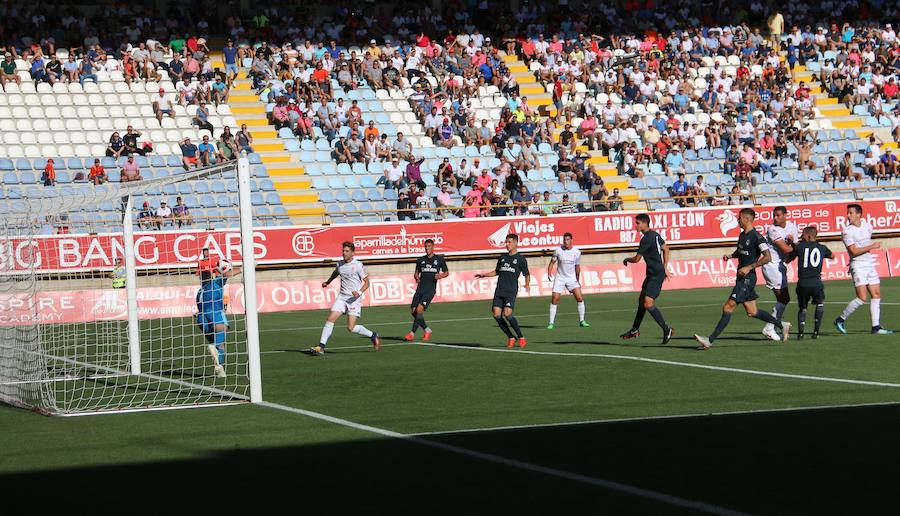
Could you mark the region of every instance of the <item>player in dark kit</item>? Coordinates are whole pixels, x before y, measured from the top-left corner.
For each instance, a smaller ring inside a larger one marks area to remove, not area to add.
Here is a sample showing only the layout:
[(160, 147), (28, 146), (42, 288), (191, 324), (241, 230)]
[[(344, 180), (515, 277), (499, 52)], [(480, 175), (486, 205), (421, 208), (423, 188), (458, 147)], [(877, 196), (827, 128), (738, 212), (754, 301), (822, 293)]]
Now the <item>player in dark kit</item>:
[(405, 340), (410, 341), (414, 340), (416, 328), (420, 327), (424, 330), (423, 341), (429, 341), (433, 331), (428, 327), (423, 314), (427, 309), (436, 293), (437, 281), (448, 276), (448, 268), (443, 256), (434, 254), (434, 243), (433, 239), (427, 239), (424, 243), (426, 254), (417, 259), (414, 277), (417, 283), (417, 288), (412, 300), (410, 307), (413, 320), (412, 327), (409, 333), (405, 336)]
[(526, 258), (517, 252), (518, 236), (514, 234), (508, 234), (505, 240), (507, 253), (499, 258), (494, 271), (476, 274), (475, 278), (482, 278), (498, 276), (498, 281), (496, 287), (492, 305), (492, 315), (501, 329), (507, 337), (507, 348), (514, 348), (517, 339), (520, 348), (525, 348), (526, 340), (523, 335), (517, 320), (513, 315), (514, 307), (519, 286), (518, 279), (520, 275), (524, 276), (526, 291), (530, 286), (530, 275)]
[(812, 339), (817, 339), (824, 314), (824, 304), (825, 298), (824, 285), (821, 279), (822, 267), (825, 259), (832, 259), (832, 251), (816, 241), (817, 231), (816, 226), (808, 226), (802, 231), (801, 240), (794, 248), (788, 257), (789, 261), (798, 258), (798, 279), (796, 290), (799, 302), (798, 323), (798, 339), (803, 339), (808, 305), (810, 300), (816, 305), (815, 312), (815, 325)]
[(750, 208), (745, 208), (740, 211), (740, 224), (742, 231), (738, 239), (737, 248), (732, 254), (722, 257), (726, 262), (737, 257), (738, 265), (736, 284), (728, 300), (724, 305), (722, 315), (714, 331), (708, 337), (695, 334), (695, 339), (702, 345), (701, 349), (708, 349), (722, 332), (730, 321), (732, 313), (738, 304), (742, 304), (748, 316), (756, 318), (771, 324), (782, 330), (783, 342), (788, 340), (791, 326), (790, 322), (777, 320), (768, 312), (757, 309), (756, 302), (758, 296), (755, 290), (757, 280), (756, 269), (763, 266), (771, 260), (771, 251), (765, 240), (755, 229), (753, 225), (756, 215), (754, 210)]
[(668, 262), (669, 248), (661, 236), (650, 228), (650, 217), (646, 213), (635, 216), (637, 230), (643, 234), (636, 255), (622, 261), (626, 267), (631, 263), (637, 263), (643, 258), (646, 263), (646, 276), (639, 296), (637, 312), (631, 329), (620, 337), (624, 339), (631, 339), (640, 336), (639, 329), (645, 313), (648, 311), (663, 331), (663, 337), (662, 344), (668, 344), (674, 335), (674, 329), (668, 326), (662, 314), (655, 305), (655, 301), (660, 295), (664, 282), (667, 277), (666, 270)]

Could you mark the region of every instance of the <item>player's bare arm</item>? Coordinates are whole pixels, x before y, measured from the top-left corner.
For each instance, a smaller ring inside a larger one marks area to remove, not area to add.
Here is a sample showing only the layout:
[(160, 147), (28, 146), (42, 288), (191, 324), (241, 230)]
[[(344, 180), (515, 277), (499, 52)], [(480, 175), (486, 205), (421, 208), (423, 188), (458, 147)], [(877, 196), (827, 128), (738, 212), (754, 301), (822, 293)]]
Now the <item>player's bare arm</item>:
[(555, 254), (551, 259), (549, 264), (548, 267), (548, 278), (552, 281), (555, 276), (556, 271), (557, 267), (557, 260)]
[(483, 278), (493, 277), (497, 275), (495, 271), (488, 271), (490, 272), (481, 273), (477, 273), (476, 272), (475, 277), (480, 279)]
[(855, 244), (851, 244), (847, 246), (848, 253), (852, 259), (853, 258), (863, 255), (873, 250), (880, 249), (881, 247), (881, 242), (876, 241), (866, 246), (858, 246)]
[(326, 288), (333, 281), (338, 277), (339, 273), (340, 272), (336, 269), (335, 269), (330, 276), (329, 279), (322, 283), (322, 288)]
[(367, 275), (363, 280), (362, 285), (360, 290), (352, 292), (353, 296), (356, 297), (360, 297), (363, 293), (369, 289), (370, 283), (369, 278)]
[(663, 257), (663, 270), (666, 278), (668, 279), (669, 275), (668, 274), (669, 248), (668, 243), (664, 243), (662, 247)]
[(771, 262), (771, 251), (767, 249), (763, 254), (758, 261), (752, 264), (745, 266), (738, 270), (738, 276), (742, 278), (749, 274), (753, 270), (761, 267), (767, 263)]
[(642, 258), (640, 254), (635, 254), (634, 256), (627, 258), (626, 257), (623, 261), (623, 265), (627, 267), (629, 264), (636, 263), (640, 262)]

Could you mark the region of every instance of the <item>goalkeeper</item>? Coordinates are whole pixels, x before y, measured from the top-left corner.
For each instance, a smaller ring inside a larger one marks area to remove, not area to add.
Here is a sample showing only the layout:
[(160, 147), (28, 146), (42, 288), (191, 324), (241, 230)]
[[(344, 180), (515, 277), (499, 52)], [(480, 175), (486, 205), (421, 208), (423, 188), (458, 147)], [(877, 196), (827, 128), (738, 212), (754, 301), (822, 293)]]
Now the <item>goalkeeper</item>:
[(217, 377), (226, 377), (224, 368), (226, 335), (229, 324), (225, 311), (225, 286), (228, 279), (233, 275), (234, 271), (227, 263), (219, 263), (213, 270), (200, 270), (201, 287), (196, 294), (197, 311), (197, 323), (208, 343), (208, 350), (214, 361), (214, 371)]

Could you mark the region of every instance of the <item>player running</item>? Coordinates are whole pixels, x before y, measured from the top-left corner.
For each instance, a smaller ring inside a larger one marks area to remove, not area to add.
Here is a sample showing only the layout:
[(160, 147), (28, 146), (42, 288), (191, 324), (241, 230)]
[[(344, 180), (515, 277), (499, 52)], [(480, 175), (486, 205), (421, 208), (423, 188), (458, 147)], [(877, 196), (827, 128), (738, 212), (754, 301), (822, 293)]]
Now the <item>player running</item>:
[[(507, 337), (507, 348), (514, 348), (517, 339), (520, 348), (525, 348), (526, 340), (523, 335), (517, 320), (513, 315), (514, 307), (519, 286), (518, 279), (520, 275), (524, 276), (526, 291), (530, 286), (530, 275), (526, 258), (517, 252), (518, 235), (512, 233), (506, 236), (505, 242), (507, 253), (499, 258), (494, 270), (489, 272), (476, 274), (476, 278), (499, 276), (492, 304), (492, 314), (498, 325)], [(510, 325), (515, 334), (510, 329)]]
[(556, 249), (548, 267), (548, 276), (553, 281), (548, 329), (553, 329), (559, 300), (562, 293), (567, 291), (572, 293), (577, 303), (579, 322), (580, 327), (591, 327), (585, 320), (585, 305), (579, 280), (581, 272), (580, 262), (581, 254), (580, 250), (573, 247), (573, 235), (567, 231), (563, 236), (563, 245)]
[(438, 280), (445, 278), (449, 275), (447, 264), (443, 256), (434, 254), (434, 243), (433, 239), (427, 239), (424, 243), (426, 254), (417, 260), (414, 276), (417, 287), (410, 306), (413, 321), (411, 331), (405, 336), (405, 340), (410, 341), (414, 340), (417, 327), (421, 327), (424, 331), (423, 340), (428, 341), (432, 334), (432, 330), (428, 327), (423, 315), (436, 294), (436, 287)]
[(797, 339), (801, 341), (804, 337), (808, 303), (811, 299), (816, 306), (815, 311), (815, 326), (811, 338), (817, 340), (824, 312), (824, 304), (825, 298), (824, 285), (821, 279), (822, 266), (825, 259), (832, 259), (832, 251), (816, 241), (817, 231), (817, 226), (806, 226), (802, 232), (801, 241), (797, 243), (787, 259), (788, 263), (795, 258), (799, 259), (798, 266), (798, 279), (796, 289), (799, 307), (798, 314), (798, 330)]
[(208, 344), (208, 350), (214, 361), (214, 372), (216, 376), (221, 378), (227, 376), (224, 368), (225, 360), (225, 348), (226, 336), (229, 324), (225, 311), (225, 286), (228, 280), (236, 271), (232, 268), (227, 268), (217, 263), (213, 269), (200, 270), (201, 288), (197, 291), (196, 300), (198, 312), (196, 318), (198, 326), (203, 332)]
[(313, 355), (324, 355), (327, 342), (332, 333), (335, 321), (343, 314), (347, 314), (347, 327), (348, 331), (370, 338), (375, 350), (380, 350), (380, 340), (377, 334), (360, 325), (356, 324), (357, 319), (361, 316), (362, 298), (364, 293), (370, 286), (368, 274), (362, 263), (354, 258), (355, 246), (352, 242), (342, 242), (342, 259), (337, 264), (329, 279), (321, 284), (325, 288), (340, 275), (340, 291), (332, 306), (323, 328), (319, 345), (310, 348), (308, 352)]
[[(784, 261), (790, 253), (795, 243), (799, 241), (799, 232), (796, 224), (787, 220), (786, 207), (780, 206), (773, 209), (773, 224), (768, 227), (766, 234), (766, 239), (771, 251), (771, 261), (762, 267), (763, 274), (767, 287), (775, 294), (776, 302), (772, 314), (774, 318), (781, 319), (790, 300), (787, 271)], [(773, 324), (766, 324), (762, 331), (763, 335), (775, 341), (781, 340)]]
[(834, 323), (838, 331), (843, 334), (847, 333), (845, 326), (846, 319), (866, 302), (867, 294), (871, 296), (870, 310), (871, 318), (871, 334), (883, 335), (892, 334), (891, 330), (883, 329), (880, 324), (880, 279), (876, 270), (874, 256), (869, 252), (881, 248), (880, 242), (872, 242), (872, 227), (868, 221), (862, 218), (863, 213), (862, 208), (859, 204), (850, 204), (847, 208), (847, 216), (849, 223), (843, 230), (842, 235), (845, 246), (851, 259), (849, 269), (855, 286), (856, 296), (846, 307)]
[(643, 258), (646, 262), (646, 276), (641, 288), (636, 315), (631, 329), (620, 337), (624, 339), (631, 339), (640, 336), (639, 328), (646, 312), (648, 311), (663, 331), (662, 345), (668, 344), (674, 335), (674, 329), (668, 326), (661, 312), (655, 305), (655, 301), (660, 295), (667, 273), (669, 250), (668, 246), (659, 234), (650, 228), (650, 217), (646, 214), (640, 214), (635, 217), (637, 230), (643, 234), (636, 254), (632, 257), (624, 259), (623, 263), (626, 267), (631, 263), (638, 263)]
[(755, 269), (763, 266), (771, 261), (771, 252), (765, 240), (755, 229), (753, 224), (756, 216), (755, 211), (750, 208), (745, 208), (740, 211), (739, 219), (742, 232), (738, 238), (737, 249), (730, 255), (726, 255), (722, 258), (726, 261), (734, 258), (738, 258), (738, 266), (736, 284), (728, 300), (723, 306), (723, 313), (713, 333), (708, 336), (694, 335), (695, 339), (701, 344), (701, 349), (709, 349), (715, 340), (729, 324), (733, 312), (738, 304), (742, 304), (748, 316), (757, 318), (773, 325), (782, 330), (783, 342), (788, 340), (791, 326), (789, 322), (775, 319), (769, 312), (757, 309), (756, 300), (758, 296), (755, 290), (757, 278)]

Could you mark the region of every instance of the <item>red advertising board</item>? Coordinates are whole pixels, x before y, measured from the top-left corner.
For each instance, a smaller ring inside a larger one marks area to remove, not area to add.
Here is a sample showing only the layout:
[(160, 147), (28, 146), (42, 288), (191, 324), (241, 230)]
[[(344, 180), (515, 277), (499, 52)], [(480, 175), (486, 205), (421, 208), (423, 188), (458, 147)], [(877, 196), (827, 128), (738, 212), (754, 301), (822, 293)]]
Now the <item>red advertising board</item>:
[[(449, 255), (480, 254), (501, 251), (507, 233), (519, 234), (521, 251), (550, 249), (560, 244), (564, 233), (572, 232), (580, 248), (618, 248), (636, 245), (639, 235), (634, 226), (634, 212), (600, 212), (547, 217), (507, 217), (466, 219), (434, 222), (424, 221), (340, 225), (320, 227), (283, 227), (258, 229), (254, 234), (254, 245), (257, 262), (264, 264), (313, 262), (340, 257), (342, 241), (355, 243), (358, 258), (364, 260), (407, 257), (422, 254), (425, 239), (434, 239), (438, 253)], [(42, 272), (111, 269), (115, 258), (123, 254), (121, 237), (108, 235), (59, 235), (32, 239), (0, 240), (0, 264), (10, 260), (15, 269), (25, 270), (33, 260)], [(183, 267), (196, 265), (200, 248), (209, 247), (212, 254), (237, 262), (241, 261), (239, 233), (235, 230), (209, 231), (149, 232), (136, 234), (135, 241), (138, 268)], [(740, 206), (651, 211), (652, 226), (669, 242), (675, 244), (733, 242), (740, 232), (737, 217)], [(802, 227), (816, 223), (822, 236), (838, 235), (846, 223), (846, 202), (796, 204), (788, 207), (788, 218)], [(862, 201), (866, 217), (877, 232), (900, 232), (900, 200)], [(771, 220), (771, 206), (757, 207), (759, 229), (764, 230)]]
[[(20, 324), (36, 317), (44, 324), (82, 322), (104, 319), (125, 320), (127, 311), (124, 289), (40, 292), (32, 302), (23, 296), (0, 296), (0, 327)], [(257, 285), (258, 312), (272, 312), (325, 309), (332, 305), (337, 291), (336, 286), (327, 290), (321, 289), (318, 280), (264, 282)], [(732, 286), (735, 280), (736, 260), (723, 261), (720, 257), (672, 261), (669, 265), (669, 278), (664, 288), (668, 290)], [(196, 312), (195, 297), (197, 286), (138, 288), (139, 318), (146, 319), (193, 316)], [(610, 292), (638, 292), (646, 271), (642, 265), (626, 267), (620, 264), (582, 266), (581, 282), (584, 293), (591, 294)], [(454, 272), (439, 282), (435, 302), (492, 299), (496, 278), (475, 278), (475, 271)], [(371, 276), (371, 286), (364, 298), (364, 306), (404, 305), (410, 302), (416, 286), (411, 274)], [(519, 296), (549, 296), (552, 287), (543, 264), (532, 261), (533, 283), (528, 291), (522, 285)], [(837, 253), (834, 260), (826, 260), (823, 272), (824, 281), (849, 280), (847, 253)], [(900, 274), (900, 249), (874, 252), (881, 277)], [(238, 285), (228, 285), (231, 300), (229, 312), (243, 313), (243, 293)], [(796, 278), (795, 262), (789, 270), (790, 280)], [(760, 272), (759, 283), (765, 282)]]

